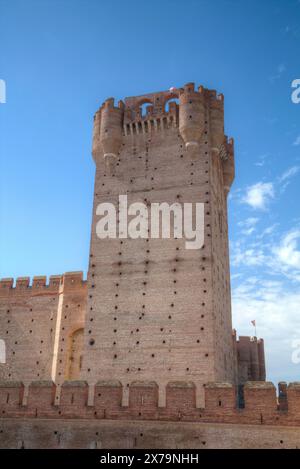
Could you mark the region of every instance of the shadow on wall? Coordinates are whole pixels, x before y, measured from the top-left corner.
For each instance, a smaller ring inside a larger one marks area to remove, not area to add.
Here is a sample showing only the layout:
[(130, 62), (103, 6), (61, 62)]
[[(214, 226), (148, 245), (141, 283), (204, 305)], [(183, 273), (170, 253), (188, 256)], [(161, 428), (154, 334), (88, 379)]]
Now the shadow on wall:
[(76, 380), (80, 379), (80, 376), (82, 364), (82, 354), (84, 342), (84, 328), (79, 328), (72, 333), (69, 340), (69, 345), (67, 361), (67, 367), (66, 380)]

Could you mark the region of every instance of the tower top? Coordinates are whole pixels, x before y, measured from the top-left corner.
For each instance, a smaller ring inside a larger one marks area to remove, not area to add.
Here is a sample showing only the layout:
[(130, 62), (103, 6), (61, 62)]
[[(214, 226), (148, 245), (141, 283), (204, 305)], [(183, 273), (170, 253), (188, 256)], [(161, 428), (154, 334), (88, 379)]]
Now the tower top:
[(107, 99), (95, 114), (93, 142), (93, 156), (96, 162), (104, 158), (109, 167), (113, 167), (124, 139), (129, 135), (141, 135), (164, 128), (170, 123), (172, 127), (178, 127), (187, 151), (194, 157), (199, 151), (199, 147), (206, 131), (205, 126), (209, 125), (209, 135), (212, 151), (218, 153), (223, 161), (233, 154), (233, 140), (228, 140), (224, 132), (224, 99), (223, 94), (217, 94), (216, 90), (205, 89), (201, 84), (196, 90), (194, 83), (188, 83), (178, 88), (173, 87), (168, 90), (130, 97), (126, 97), (124, 101), (119, 101), (117, 107), (114, 102), (114, 98)]

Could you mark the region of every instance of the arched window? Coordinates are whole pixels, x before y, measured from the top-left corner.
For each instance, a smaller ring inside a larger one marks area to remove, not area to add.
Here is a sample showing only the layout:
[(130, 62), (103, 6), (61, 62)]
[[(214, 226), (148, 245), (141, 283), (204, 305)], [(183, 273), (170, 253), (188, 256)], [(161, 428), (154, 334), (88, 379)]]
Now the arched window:
[(169, 112), (169, 108), (170, 104), (171, 103), (175, 102), (178, 106), (179, 104), (179, 99), (175, 97), (170, 97), (172, 98), (167, 99), (167, 101), (166, 101), (164, 106), (165, 112)]
[(6, 348), (5, 341), (2, 339), (0, 339), (0, 364), (5, 364), (6, 362)]
[(143, 99), (145, 100), (141, 100), (138, 104), (138, 108), (137, 109), (141, 117), (145, 117), (147, 114), (147, 108), (153, 105), (153, 103), (148, 99)]
[(141, 117), (145, 117), (147, 114), (147, 108), (149, 107), (149, 103), (143, 103), (140, 107), (140, 111)]

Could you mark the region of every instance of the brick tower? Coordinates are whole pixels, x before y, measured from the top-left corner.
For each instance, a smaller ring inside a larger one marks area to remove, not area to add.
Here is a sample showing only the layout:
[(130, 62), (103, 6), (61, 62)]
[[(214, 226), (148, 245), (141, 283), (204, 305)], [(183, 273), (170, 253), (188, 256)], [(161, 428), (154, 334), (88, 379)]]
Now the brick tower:
[[(197, 91), (191, 82), (181, 88), (129, 98), (115, 106), (113, 99), (108, 99), (97, 112), (94, 119), (93, 156), (96, 166), (93, 218), (88, 279), (88, 299), (83, 356), (82, 377), (92, 384), (100, 380), (119, 380), (126, 389), (133, 381), (156, 381), (159, 386), (160, 405), (164, 404), (166, 383), (172, 381), (192, 381), (196, 384), (198, 405), (203, 405), (203, 384), (213, 381), (237, 382), (236, 356), (232, 331), (227, 216), (227, 195), (234, 177), (233, 141), (224, 136), (223, 96), (200, 86)], [(185, 249), (185, 240), (172, 237), (168, 239), (98, 239), (95, 228), (99, 218), (96, 212), (99, 202), (113, 202), (117, 207), (119, 195), (127, 194), (129, 204), (135, 202), (151, 203), (200, 202), (205, 203), (205, 233), (204, 246), (198, 250)]]

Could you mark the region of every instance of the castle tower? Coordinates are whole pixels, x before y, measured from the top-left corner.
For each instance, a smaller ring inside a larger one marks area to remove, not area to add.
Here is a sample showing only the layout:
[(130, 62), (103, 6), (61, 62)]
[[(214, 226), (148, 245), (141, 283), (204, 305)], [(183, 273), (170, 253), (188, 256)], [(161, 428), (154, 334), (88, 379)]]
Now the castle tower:
[[(227, 195), (234, 177), (233, 141), (224, 136), (223, 96), (202, 87), (195, 91), (194, 84), (188, 83), (183, 88), (128, 98), (115, 107), (113, 99), (107, 100), (97, 112), (94, 121), (93, 154), (96, 166), (93, 216), (88, 279), (88, 296), (83, 359), (82, 378), (92, 384), (100, 380), (120, 380), (125, 388), (135, 381), (155, 381), (159, 384), (160, 404), (164, 404), (165, 384), (171, 381), (193, 381), (197, 387), (197, 404), (203, 406), (204, 384), (211, 381), (236, 381), (236, 360), (232, 333), (227, 213)], [(204, 203), (204, 246), (200, 249), (186, 249), (185, 240), (174, 236), (169, 239), (131, 238), (99, 239), (96, 233), (98, 203), (111, 202), (118, 208), (119, 195), (127, 195), (129, 204), (141, 201), (149, 207), (151, 203)]]

